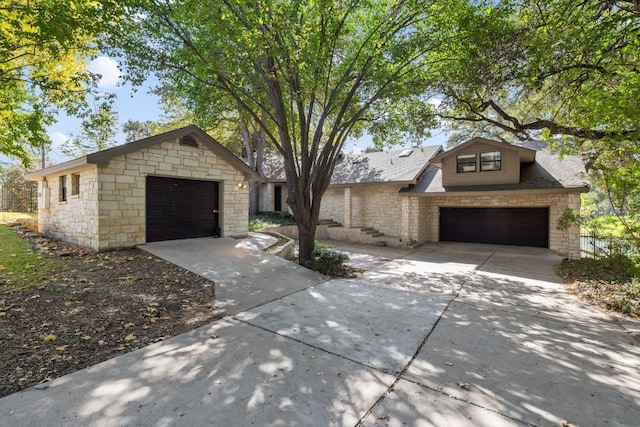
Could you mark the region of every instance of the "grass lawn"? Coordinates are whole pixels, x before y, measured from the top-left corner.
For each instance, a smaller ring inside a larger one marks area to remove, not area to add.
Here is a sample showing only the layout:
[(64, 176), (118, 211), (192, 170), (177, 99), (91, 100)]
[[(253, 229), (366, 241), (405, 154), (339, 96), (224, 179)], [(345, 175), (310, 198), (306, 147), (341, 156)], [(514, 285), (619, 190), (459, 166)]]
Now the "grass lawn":
[(41, 283), (43, 278), (55, 271), (59, 271), (64, 268), (64, 264), (51, 258), (45, 254), (34, 252), (27, 243), (22, 240), (10, 229), (5, 225), (0, 224), (0, 263), (0, 289), (11, 288), (15, 290), (26, 289), (33, 286), (38, 287)]
[(33, 219), (37, 218), (37, 213), (30, 213), (10, 212), (0, 211), (0, 224), (8, 223), (17, 220), (24, 218)]

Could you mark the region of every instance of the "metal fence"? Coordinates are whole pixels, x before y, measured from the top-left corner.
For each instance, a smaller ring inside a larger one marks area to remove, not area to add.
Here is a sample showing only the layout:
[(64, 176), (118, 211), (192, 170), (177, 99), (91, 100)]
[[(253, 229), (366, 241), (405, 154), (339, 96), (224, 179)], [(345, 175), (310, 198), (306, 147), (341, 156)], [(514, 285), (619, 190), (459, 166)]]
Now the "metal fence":
[(592, 235), (580, 235), (580, 246), (584, 256), (585, 255), (595, 257), (608, 257), (616, 255), (634, 255), (638, 250), (633, 239), (606, 236), (608, 237), (599, 236), (594, 234)]
[(38, 204), (38, 192), (37, 183), (33, 182), (27, 182), (22, 186), (18, 187), (11, 187), (3, 183), (0, 183), (0, 211), (26, 212), (25, 213), (37, 212)]

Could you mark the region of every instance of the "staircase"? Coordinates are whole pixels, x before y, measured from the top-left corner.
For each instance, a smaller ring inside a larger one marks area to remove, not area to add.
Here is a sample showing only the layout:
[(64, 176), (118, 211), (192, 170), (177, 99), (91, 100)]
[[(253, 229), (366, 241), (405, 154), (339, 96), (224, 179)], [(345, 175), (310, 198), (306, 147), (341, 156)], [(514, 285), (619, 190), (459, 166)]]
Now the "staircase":
[(322, 219), (318, 221), (318, 225), (325, 225), (328, 227), (340, 227), (343, 225), (331, 219)]

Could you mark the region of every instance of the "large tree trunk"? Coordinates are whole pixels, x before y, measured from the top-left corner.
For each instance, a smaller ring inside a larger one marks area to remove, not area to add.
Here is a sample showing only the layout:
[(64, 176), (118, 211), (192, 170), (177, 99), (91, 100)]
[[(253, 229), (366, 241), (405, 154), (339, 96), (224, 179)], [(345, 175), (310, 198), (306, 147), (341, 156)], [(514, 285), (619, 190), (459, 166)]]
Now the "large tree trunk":
[[(247, 156), (247, 164), (261, 176), (263, 172), (263, 163), (265, 144), (264, 133), (261, 129), (255, 134), (253, 139), (246, 120), (240, 109), (239, 110), (240, 133), (244, 143)], [(249, 215), (253, 216), (258, 215), (260, 208), (260, 192), (261, 182), (250, 182), (249, 187)]]

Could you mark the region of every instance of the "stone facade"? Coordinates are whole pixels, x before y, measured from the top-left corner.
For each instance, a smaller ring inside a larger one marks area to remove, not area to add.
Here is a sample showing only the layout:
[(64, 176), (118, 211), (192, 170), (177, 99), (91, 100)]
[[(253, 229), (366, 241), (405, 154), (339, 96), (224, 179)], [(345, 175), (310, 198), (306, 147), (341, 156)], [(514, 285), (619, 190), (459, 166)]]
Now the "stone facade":
[(580, 211), (580, 193), (541, 193), (531, 192), (531, 195), (524, 191), (519, 194), (499, 195), (483, 195), (436, 197), (424, 197), (425, 201), (420, 200), (417, 216), (428, 226), (422, 231), (423, 235), (416, 235), (418, 241), (424, 241), (420, 238), (425, 237), (426, 241), (435, 242), (439, 241), (439, 207), (549, 207), (549, 247), (559, 255), (573, 259), (580, 258), (579, 226), (573, 226), (563, 232), (557, 229), (558, 222), (565, 209), (569, 208), (575, 211)]
[[(99, 223), (98, 218), (98, 168), (94, 164), (81, 169), (65, 171), (54, 175), (50, 175), (39, 181), (38, 185), (39, 199), (38, 230), (43, 234), (64, 241), (98, 250), (99, 245), (98, 236)], [(72, 175), (79, 175), (79, 181), (78, 194), (72, 194)], [(66, 182), (66, 200), (62, 200), (61, 178), (63, 175)]]
[[(393, 185), (330, 188), (322, 201), (320, 218), (333, 220), (342, 223), (345, 228), (374, 228), (388, 236), (397, 238), (400, 245), (413, 245), (425, 242), (439, 242), (439, 207), (549, 207), (549, 247), (559, 255), (570, 258), (580, 258), (579, 229), (575, 226), (563, 231), (557, 229), (558, 222), (565, 209), (580, 210), (580, 193), (544, 193), (537, 191), (524, 191), (502, 195), (498, 194), (430, 196), (407, 196), (399, 193), (400, 187)], [(354, 240), (359, 238), (358, 234), (353, 234)]]
[[(88, 164), (78, 171), (65, 170), (38, 178), (41, 195), (39, 206), (39, 228), (42, 233), (62, 240), (99, 250), (132, 247), (146, 242), (146, 179), (147, 175), (198, 180), (216, 181), (220, 183), (220, 224), (222, 236), (243, 236), (247, 234), (248, 224), (248, 182), (244, 173), (201, 144), (197, 147), (179, 145), (179, 138), (174, 138), (111, 158), (106, 165)], [(67, 188), (67, 201), (60, 201), (60, 176), (66, 176)], [(79, 194), (71, 195), (73, 174), (79, 174)], [(49, 201), (46, 207), (44, 194), (48, 191)]]

